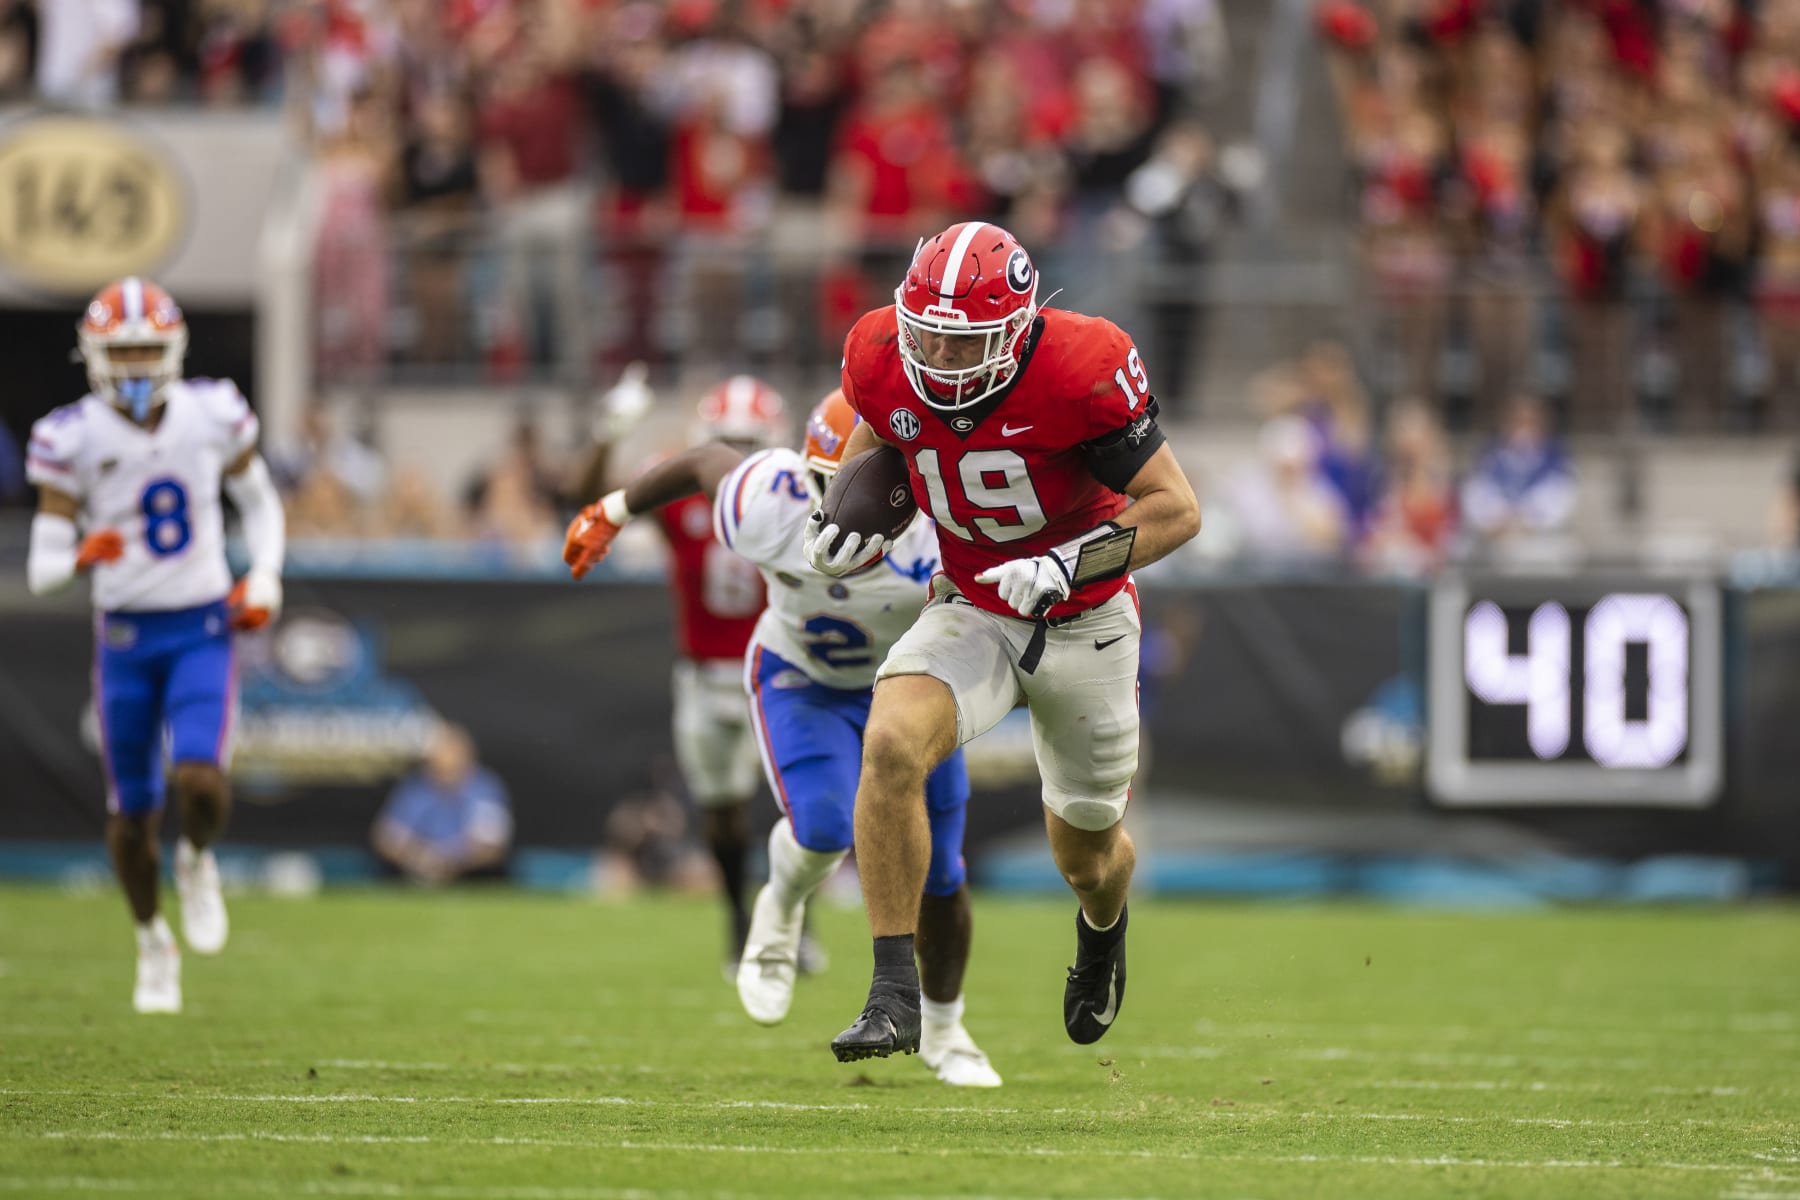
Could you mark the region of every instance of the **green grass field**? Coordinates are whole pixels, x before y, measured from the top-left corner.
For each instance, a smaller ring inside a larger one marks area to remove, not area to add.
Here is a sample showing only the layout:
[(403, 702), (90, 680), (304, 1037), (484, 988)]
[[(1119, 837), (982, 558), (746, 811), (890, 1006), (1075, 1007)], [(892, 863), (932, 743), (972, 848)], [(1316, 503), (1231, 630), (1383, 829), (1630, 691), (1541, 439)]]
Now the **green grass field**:
[(789, 1023), (772, 1030), (750, 1024), (719, 975), (715, 908), (700, 901), (601, 902), (504, 894), (339, 893), (308, 901), (239, 898), (225, 956), (185, 959), (186, 1014), (152, 1018), (130, 1012), (131, 935), (117, 897), (0, 889), (0, 1196), (431, 1197), (443, 1200), (608, 1200), (631, 1197), (872, 1196), (1345, 1197), (1530, 1196), (1800, 1200), (1800, 910), (1776, 909), (1451, 915), (1350, 907), (1250, 907), (1141, 902), (1133, 908), (1129, 994), (1114, 1032), (1094, 1048), (1069, 1045), (1059, 1022), (1062, 971), (1072, 951), (1071, 902), (979, 901), (967, 1023), (1008, 1081), (997, 1092), (957, 1092), (938, 1084), (915, 1057), (839, 1066), (826, 1044), (857, 1012), (867, 981), (867, 943), (859, 911), (825, 910), (816, 924), (837, 959), (827, 976), (804, 982)]

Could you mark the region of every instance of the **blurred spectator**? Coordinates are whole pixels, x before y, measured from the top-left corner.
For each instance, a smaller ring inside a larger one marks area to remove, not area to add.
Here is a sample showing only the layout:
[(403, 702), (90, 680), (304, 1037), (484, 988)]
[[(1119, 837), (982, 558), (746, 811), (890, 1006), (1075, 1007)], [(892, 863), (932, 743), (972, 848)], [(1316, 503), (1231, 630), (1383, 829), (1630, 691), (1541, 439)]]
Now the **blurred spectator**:
[(841, 123), (851, 104), (855, 80), (849, 47), (855, 31), (855, 3), (791, 5), (769, 39), (781, 76), (779, 113), (772, 140), (778, 191), (770, 239), (780, 343), (776, 358), (802, 364), (836, 362), (848, 321), (839, 329), (822, 286), (829, 264), (843, 262), (846, 248), (833, 244), (825, 206), (829, 166)]
[(389, 113), (381, 95), (366, 91), (352, 99), (346, 119), (323, 137), (316, 149), (324, 196), (324, 211), (313, 259), (317, 360), (321, 374), (340, 379), (367, 379), (386, 359), (390, 292), (387, 211), (395, 160)]
[(464, 498), (476, 537), (519, 547), (537, 544), (557, 531), (558, 473), (544, 456), (534, 422), (522, 418), (515, 426), (511, 445), (496, 463), (471, 484)]
[(844, 244), (861, 247), (862, 294), (851, 296), (842, 330), (865, 309), (883, 301), (905, 269), (919, 231), (943, 226), (952, 211), (969, 211), (975, 203), (974, 183), (960, 157), (945, 108), (929, 90), (922, 63), (900, 53), (889, 60), (875, 64), (862, 101), (848, 118), (832, 165), (830, 205)]
[(605, 825), (605, 841), (600, 852), (601, 888), (607, 892), (627, 893), (646, 888), (665, 888), (687, 893), (705, 893), (717, 890), (717, 869), (711, 858), (690, 836), (688, 814), (672, 790), (665, 786), (654, 786), (647, 791), (622, 798), (609, 811)]
[(419, 768), (398, 783), (382, 809), (372, 831), (372, 845), (382, 859), (412, 883), (436, 885), (473, 877), (502, 878), (514, 828), (507, 792), (497, 775), (477, 763), (474, 744), (464, 728), (447, 724), (440, 729)]
[(1148, 52), (1150, 77), (1156, 89), (1155, 123), (1159, 129), (1171, 120), (1195, 116), (1221, 97), (1229, 75), (1229, 42), (1220, 0), (1144, 0), (1141, 19), (1144, 42)]
[(36, 53), (36, 85), (41, 99), (80, 108), (106, 108), (118, 99), (120, 57), (139, 29), (140, 7), (138, 0), (55, 0), (39, 5), (39, 26)]
[(1791, 145), (1773, 155), (1758, 194), (1763, 239), (1755, 295), (1764, 348), (1769, 367), (1769, 410), (1773, 427), (1790, 431), (1800, 427), (1800, 145)]
[(1462, 489), (1462, 511), (1471, 532), (1482, 538), (1488, 546), (1502, 549), (1545, 540), (1566, 531), (1574, 512), (1577, 490), (1572, 464), (1552, 432), (1546, 407), (1534, 396), (1518, 396), (1511, 402), (1499, 438), (1483, 452)]
[(757, 272), (773, 203), (774, 181), (771, 139), (779, 109), (779, 84), (774, 58), (750, 41), (732, 8), (723, 5), (695, 37), (675, 49), (666, 68), (677, 99), (672, 134), (672, 188), (683, 236), (677, 258), (677, 284), (671, 304), (685, 326), (680, 340), (687, 357), (706, 363), (729, 363), (742, 355), (747, 335), (766, 352), (772, 331), (744, 329), (744, 315), (750, 310), (749, 277)]
[(1718, 428), (1728, 388), (1724, 300), (1742, 290), (1754, 216), (1740, 169), (1728, 156), (1730, 148), (1714, 123), (1703, 115), (1691, 115), (1664, 138), (1664, 157), (1656, 187), (1655, 231), (1663, 280), (1674, 301), (1671, 316), (1677, 375), (1676, 417), (1680, 428), (1691, 431)]
[(1364, 546), (1364, 561), (1374, 570), (1412, 575), (1427, 575), (1443, 563), (1457, 528), (1457, 509), (1449, 451), (1440, 422), (1431, 408), (1419, 400), (1398, 403), (1390, 417), (1386, 445), (1386, 478), (1383, 495)]
[(1200, 124), (1184, 120), (1168, 126), (1150, 159), (1129, 176), (1124, 185), (1125, 203), (1151, 223), (1152, 271), (1148, 281), (1146, 334), (1165, 410), (1172, 416), (1190, 414), (1191, 389), (1200, 375), (1200, 348), (1204, 346), (1206, 305), (1202, 301), (1206, 267), (1219, 234), (1238, 211), (1240, 191), (1253, 180), (1244, 177), (1228, 178), (1218, 165), (1211, 138)]
[(1583, 430), (1617, 432), (1635, 416), (1631, 346), (1632, 312), (1626, 302), (1629, 265), (1648, 238), (1646, 211), (1650, 197), (1629, 166), (1627, 136), (1618, 127), (1601, 124), (1585, 132), (1575, 165), (1551, 200), (1548, 218), (1567, 295), (1570, 343), (1569, 414), (1572, 427)]
[(1467, 321), (1477, 371), (1470, 425), (1479, 429), (1494, 428), (1505, 400), (1530, 383), (1536, 350), (1533, 256), (1534, 203), (1530, 188), (1531, 152), (1528, 133), (1522, 124), (1509, 120), (1492, 122), (1466, 138), (1456, 168), (1467, 287)]
[(358, 536), (368, 532), (367, 519), (385, 484), (386, 468), (380, 454), (368, 445), (338, 428), (331, 413), (321, 404), (315, 404), (303, 415), (299, 438), (292, 453), (273, 459), (273, 467), (284, 492), (289, 533), (296, 537), (333, 537)]
[(1348, 350), (1339, 342), (1327, 340), (1312, 344), (1298, 361), (1268, 369), (1250, 382), (1254, 405), (1265, 415), (1295, 414), (1305, 419), (1315, 434), (1317, 475), (1335, 492), (1347, 524), (1347, 538), (1352, 544), (1360, 542), (1373, 518), (1380, 496), (1380, 467), (1373, 450), (1373, 433), (1368, 399)]
[(661, 293), (659, 278), (674, 220), (669, 206), (670, 130), (675, 102), (666, 69), (668, 49), (663, 39), (662, 12), (652, 3), (628, 3), (617, 7), (604, 36), (594, 38), (593, 53), (579, 76), (587, 112), (600, 139), (606, 177), (599, 218), (607, 277), (600, 295), (610, 336), (601, 348), (602, 365), (610, 370), (652, 354), (664, 343), (657, 316)]
[(1226, 498), (1241, 532), (1240, 553), (1245, 559), (1283, 565), (1300, 565), (1336, 561), (1346, 550), (1347, 519), (1336, 493), (1317, 473), (1318, 446), (1311, 427), (1299, 416), (1278, 416), (1265, 423), (1259, 437), (1259, 461), (1239, 474)]
[(382, 498), (377, 532), (379, 536), (390, 538), (436, 539), (450, 537), (457, 532), (452, 526), (440, 500), (425, 477), (416, 469), (404, 468), (394, 472), (392, 483)]
[(34, 88), (34, 66), (40, 25), (35, 6), (25, 0), (3, 0), (0, 4), (0, 100), (15, 102), (29, 98)]
[(590, 196), (578, 168), (583, 116), (574, 73), (579, 39), (558, 37), (564, 31), (548, 16), (557, 6), (545, 5), (523, 22), (499, 52), (486, 75), (479, 102), (480, 168), (501, 254), (501, 294), (492, 332), (496, 366), (508, 371), (521, 359), (554, 365), (566, 378), (577, 378), (586, 371), (591, 315), (583, 299)]
[(431, 92), (420, 97), (412, 126), (400, 157), (399, 202), (404, 211), (394, 219), (406, 251), (406, 291), (416, 327), (411, 356), (426, 363), (453, 361), (468, 344), (467, 300), (464, 268), (475, 231), (473, 219), (478, 198), (478, 176), (469, 115), (461, 99), (453, 93)]

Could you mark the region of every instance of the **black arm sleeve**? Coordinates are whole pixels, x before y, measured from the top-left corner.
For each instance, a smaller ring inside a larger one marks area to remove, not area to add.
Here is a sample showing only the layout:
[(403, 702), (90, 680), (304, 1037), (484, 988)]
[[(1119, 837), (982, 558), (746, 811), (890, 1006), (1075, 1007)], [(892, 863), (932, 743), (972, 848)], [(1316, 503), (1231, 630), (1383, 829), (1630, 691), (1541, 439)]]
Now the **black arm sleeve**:
[(1123, 493), (1131, 480), (1167, 440), (1155, 421), (1158, 407), (1155, 397), (1150, 397), (1141, 416), (1129, 424), (1111, 433), (1084, 443), (1082, 449), (1089, 469), (1098, 480), (1115, 492)]

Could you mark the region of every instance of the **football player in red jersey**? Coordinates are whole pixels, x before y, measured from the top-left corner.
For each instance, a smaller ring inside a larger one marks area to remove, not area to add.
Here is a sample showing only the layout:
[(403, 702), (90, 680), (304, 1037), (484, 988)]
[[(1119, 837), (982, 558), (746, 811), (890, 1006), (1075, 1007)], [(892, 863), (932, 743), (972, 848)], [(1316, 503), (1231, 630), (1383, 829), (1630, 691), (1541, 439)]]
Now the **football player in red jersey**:
[[(1036, 272), (1026, 251), (1003, 228), (965, 221), (920, 244), (892, 305), (866, 314), (847, 337), (841, 387), (862, 418), (843, 461), (887, 443), (905, 454), (915, 496), (937, 524), (943, 569), (915, 626), (894, 646), (878, 674), (854, 811), (857, 858), (874, 941), (875, 973), (864, 1012), (831, 1045), (840, 1062), (915, 1050), (920, 1039), (919, 983), (912, 944), (930, 845), (922, 789), (927, 774), (952, 750), (992, 727), (1020, 700), (1029, 706), (1051, 852), (1078, 901), (1076, 957), (1064, 987), (1065, 1028), (1076, 1043), (1093, 1043), (1111, 1027), (1125, 990), (1126, 899), (1136, 854), (1121, 822), (1138, 752), (1137, 674), (1140, 621), (1130, 570), (1165, 556), (1200, 530), (1196, 495), (1158, 428), (1146, 371), (1129, 336), (1106, 320), (1038, 306)], [(840, 531), (815, 512), (807, 546), (808, 561), (829, 575), (854, 571), (884, 553), (884, 538)]]
[[(750, 921), (745, 891), (749, 804), (763, 776), (743, 683), (745, 653), (767, 597), (759, 569), (721, 544), (714, 535), (711, 502), (696, 494), (657, 510), (656, 517), (671, 552), (671, 587), (674, 592), (677, 653), (673, 678), (675, 754), (684, 782), (703, 815), (703, 834), (719, 866), (731, 925), (731, 944), (727, 948), (727, 977), (734, 980)], [(747, 453), (786, 441), (785, 405), (777, 392), (752, 376), (739, 375), (709, 390), (698, 403), (696, 437), (730, 444)], [(568, 542), (576, 547), (589, 531), (605, 529), (609, 539), (625, 521), (608, 507), (624, 500), (621, 488), (584, 509), (569, 526)]]

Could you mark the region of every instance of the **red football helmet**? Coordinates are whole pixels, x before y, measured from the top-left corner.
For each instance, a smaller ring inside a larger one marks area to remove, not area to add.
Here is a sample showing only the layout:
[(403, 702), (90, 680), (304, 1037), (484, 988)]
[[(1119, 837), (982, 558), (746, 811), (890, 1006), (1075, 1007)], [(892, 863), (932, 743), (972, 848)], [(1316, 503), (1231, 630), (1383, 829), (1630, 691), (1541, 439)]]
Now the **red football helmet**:
[(697, 411), (699, 426), (696, 432), (700, 439), (721, 441), (758, 449), (777, 445), (785, 439), (785, 404), (779, 393), (760, 380), (748, 375), (738, 375), (712, 388), (700, 400)]
[(895, 294), (901, 361), (909, 381), (921, 400), (936, 410), (951, 411), (973, 406), (1001, 389), (1015, 374), (1028, 332), (1037, 314), (1037, 275), (1027, 253), (1012, 235), (996, 225), (977, 221), (956, 224), (920, 244), (905, 277)]
[[(189, 335), (183, 314), (167, 292), (149, 280), (131, 276), (107, 285), (92, 298), (77, 329), (79, 353), (87, 369), (89, 384), (95, 395), (143, 420), (161, 397), (162, 389), (180, 377)], [(143, 348), (157, 352), (152, 355), (133, 355), (123, 361), (115, 360), (113, 351)]]
[(837, 472), (852, 431), (860, 419), (839, 388), (832, 391), (815, 406), (808, 420), (803, 451), (809, 483), (816, 501), (821, 501), (830, 482)]

